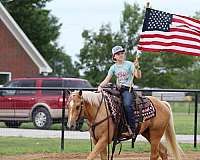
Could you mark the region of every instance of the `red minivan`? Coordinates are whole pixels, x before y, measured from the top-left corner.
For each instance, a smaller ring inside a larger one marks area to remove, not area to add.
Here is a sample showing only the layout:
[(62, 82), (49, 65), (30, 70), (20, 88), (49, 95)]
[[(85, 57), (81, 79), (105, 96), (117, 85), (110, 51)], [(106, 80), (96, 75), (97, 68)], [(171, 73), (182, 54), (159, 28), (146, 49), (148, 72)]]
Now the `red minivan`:
[[(28, 122), (32, 121), (35, 127), (41, 129), (48, 129), (54, 123), (60, 122), (62, 115), (62, 102), (63, 100), (62, 95), (62, 91), (58, 90), (43, 90), (37, 89), (39, 90), (0, 90), (0, 121), (5, 123), (9, 127), (18, 127), (24, 122)], [(40, 88), (44, 87), (71, 88), (92, 88), (91, 84), (87, 80), (78, 78), (52, 78), (47, 77), (43, 78), (21, 78), (15, 79), (5, 84), (3, 87), (35, 87)], [(81, 129), (82, 122), (77, 125), (77, 129)], [(66, 115), (67, 117), (67, 112)]]

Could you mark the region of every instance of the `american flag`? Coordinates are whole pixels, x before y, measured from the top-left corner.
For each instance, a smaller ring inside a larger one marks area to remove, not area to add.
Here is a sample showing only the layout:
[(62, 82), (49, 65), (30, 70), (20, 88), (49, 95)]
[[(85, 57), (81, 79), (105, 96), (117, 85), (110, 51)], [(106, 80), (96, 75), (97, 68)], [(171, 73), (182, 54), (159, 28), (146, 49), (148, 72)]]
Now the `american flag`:
[(153, 52), (162, 52), (162, 51), (179, 53), (182, 54), (187, 54), (195, 56), (200, 56), (200, 21), (189, 17), (178, 15), (168, 13), (148, 8), (146, 10), (145, 17), (138, 47), (138, 49), (142, 51)]

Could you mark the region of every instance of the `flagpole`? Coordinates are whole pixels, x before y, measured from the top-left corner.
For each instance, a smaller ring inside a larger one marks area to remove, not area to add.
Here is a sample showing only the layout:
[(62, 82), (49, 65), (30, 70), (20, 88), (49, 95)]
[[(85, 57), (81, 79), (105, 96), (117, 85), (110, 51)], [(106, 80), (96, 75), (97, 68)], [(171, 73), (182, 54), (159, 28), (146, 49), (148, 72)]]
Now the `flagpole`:
[(146, 8), (150, 8), (150, 0), (145, 0), (146, 2)]
[[(133, 86), (134, 73), (133, 73), (131, 81), (129, 87), (129, 92), (131, 92), (131, 89)], [(137, 62), (138, 63), (139, 62), (139, 58), (140, 54), (139, 56), (138, 51), (137, 49), (136, 53), (137, 51), (135, 61), (132, 63)], [(150, 0), (146, 0), (146, 8), (150, 8)]]
[(149, 0), (146, 4), (146, 8), (150, 8), (150, 3)]

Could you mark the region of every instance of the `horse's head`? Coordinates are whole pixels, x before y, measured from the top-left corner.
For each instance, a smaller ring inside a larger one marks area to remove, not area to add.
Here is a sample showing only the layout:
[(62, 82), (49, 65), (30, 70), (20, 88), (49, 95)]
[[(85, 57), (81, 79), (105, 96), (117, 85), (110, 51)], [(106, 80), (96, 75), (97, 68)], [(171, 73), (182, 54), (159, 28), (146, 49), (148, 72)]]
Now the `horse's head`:
[(75, 129), (76, 128), (76, 124), (77, 120), (79, 120), (83, 115), (83, 103), (82, 92), (81, 90), (79, 91), (75, 91), (71, 93), (69, 97), (67, 106), (68, 108), (68, 121), (67, 126), (72, 129)]

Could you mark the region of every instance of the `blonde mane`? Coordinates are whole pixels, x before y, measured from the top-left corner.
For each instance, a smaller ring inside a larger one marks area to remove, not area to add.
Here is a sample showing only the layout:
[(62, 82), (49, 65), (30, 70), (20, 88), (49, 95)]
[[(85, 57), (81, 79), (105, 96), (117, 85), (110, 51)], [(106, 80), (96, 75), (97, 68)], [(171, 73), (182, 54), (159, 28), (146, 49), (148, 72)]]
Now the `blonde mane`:
[[(86, 91), (82, 91), (82, 96), (84, 100), (92, 104), (93, 105), (98, 106), (100, 103), (102, 98), (102, 94), (99, 92)], [(76, 95), (79, 94), (79, 91), (76, 91), (72, 92), (72, 95)]]

